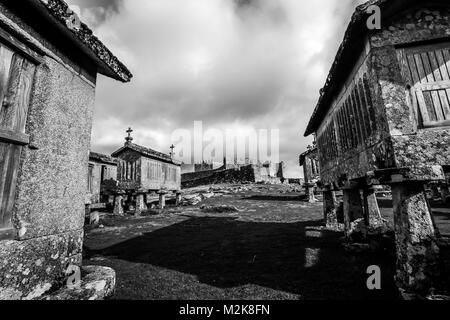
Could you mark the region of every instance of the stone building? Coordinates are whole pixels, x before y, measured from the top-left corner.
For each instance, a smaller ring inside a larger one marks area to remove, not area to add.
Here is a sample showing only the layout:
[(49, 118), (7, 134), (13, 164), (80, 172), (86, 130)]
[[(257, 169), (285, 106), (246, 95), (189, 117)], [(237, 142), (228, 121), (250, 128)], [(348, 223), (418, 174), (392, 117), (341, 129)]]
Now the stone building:
[[(101, 74), (123, 82), (129, 82), (132, 76), (125, 66), (96, 38), (85, 24), (79, 24), (77, 17), (62, 0), (39, 0), (5, 1), (0, 2), (0, 221), (0, 299), (33, 299), (45, 294), (48, 290), (63, 287), (70, 271), (81, 267), (86, 185), (86, 171), (89, 155), (91, 130), (97, 74)], [(105, 279), (105, 288), (113, 286), (113, 279)], [(87, 279), (88, 268), (83, 268), (83, 279)]]
[[(112, 157), (117, 158), (118, 162), (118, 173), (119, 189), (123, 191), (127, 196), (128, 202), (131, 202), (131, 198), (135, 198), (136, 208), (137, 213), (147, 210), (148, 196), (156, 193), (160, 193), (160, 206), (164, 208), (165, 202), (165, 193), (170, 192), (178, 193), (181, 189), (181, 162), (176, 161), (169, 155), (132, 143), (133, 138), (130, 135), (133, 130), (129, 129), (124, 146), (118, 150), (112, 153)], [(120, 194), (116, 199), (117, 206), (120, 207), (122, 202)], [(121, 208), (116, 208), (116, 213), (121, 213)]]
[[(306, 131), (305, 136), (316, 133), (322, 182), (326, 188), (324, 195), (324, 210), (331, 221), (336, 217), (336, 203), (332, 192), (343, 188), (345, 224), (348, 233), (351, 220), (362, 216), (368, 228), (380, 218), (379, 211), (372, 186), (384, 184), (392, 186), (397, 257), (397, 272), (396, 279), (400, 287), (412, 291), (425, 291), (432, 287), (439, 272), (438, 264), (439, 250), (436, 240), (436, 232), (424, 190), (424, 184), (433, 181), (443, 181), (450, 162), (450, 6), (449, 0), (423, 1), (380, 0), (369, 2), (358, 7), (351, 20), (328, 77)], [(367, 20), (373, 14), (367, 9), (372, 5), (377, 5), (381, 10), (382, 30), (368, 30)]]
[(305, 189), (308, 202), (315, 202), (316, 200), (314, 192), (317, 187), (317, 183), (320, 179), (320, 167), (318, 159), (318, 150), (316, 146), (309, 146), (307, 151), (306, 151), (299, 156), (299, 165), (303, 167), (304, 177), (304, 183), (303, 185)]
[(89, 205), (90, 209), (102, 208), (109, 200), (109, 190), (111, 186), (117, 184), (117, 168), (118, 164), (116, 160), (106, 155), (93, 152), (90, 152), (89, 158), (87, 184), (86, 205)]

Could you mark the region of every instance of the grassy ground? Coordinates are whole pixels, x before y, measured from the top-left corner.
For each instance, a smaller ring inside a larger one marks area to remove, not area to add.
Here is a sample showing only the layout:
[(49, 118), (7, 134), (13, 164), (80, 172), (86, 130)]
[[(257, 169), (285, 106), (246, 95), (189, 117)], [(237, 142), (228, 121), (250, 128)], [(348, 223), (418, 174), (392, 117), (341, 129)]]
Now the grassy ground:
[[(283, 187), (270, 186), (255, 186), (251, 189), (205, 200), (202, 204), (213, 205), (234, 205), (241, 211), (237, 213), (214, 214), (201, 212), (199, 206), (167, 209), (163, 214), (136, 218), (132, 217), (116, 218), (108, 215), (101, 220), (105, 227), (86, 232), (84, 264), (98, 264), (113, 267), (117, 273), (117, 285), (114, 299), (340, 299), (397, 299), (393, 278), (395, 260), (392, 251), (375, 254), (362, 253), (354, 254), (346, 253), (340, 243), (341, 233), (326, 231), (321, 227), (322, 203), (308, 204), (301, 201), (298, 193), (286, 193)], [(366, 270), (369, 265), (379, 265), (382, 271), (382, 291), (369, 291), (366, 286), (367, 275)]]

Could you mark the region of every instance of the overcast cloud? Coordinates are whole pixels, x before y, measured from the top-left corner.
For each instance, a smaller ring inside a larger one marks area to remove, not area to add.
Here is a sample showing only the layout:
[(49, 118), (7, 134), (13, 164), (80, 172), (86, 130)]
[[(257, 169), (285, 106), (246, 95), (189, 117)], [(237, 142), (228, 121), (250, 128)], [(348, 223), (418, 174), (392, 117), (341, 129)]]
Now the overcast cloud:
[(250, 127), (257, 129), (280, 128), (280, 159), (286, 161), (288, 177), (299, 177), (298, 156), (311, 142), (311, 138), (303, 138), (303, 134), (347, 25), (354, 9), (362, 0), (162, 0), (72, 0), (68, 2), (79, 7), (83, 21), (93, 28), (95, 33), (130, 69), (135, 76), (130, 84), (123, 84), (101, 76), (98, 81), (96, 105), (92, 139), (92, 150), (108, 154), (122, 145), (126, 127), (133, 126), (135, 142), (165, 152), (169, 151), (171, 133), (178, 128), (192, 129), (194, 120), (202, 120), (205, 128)]

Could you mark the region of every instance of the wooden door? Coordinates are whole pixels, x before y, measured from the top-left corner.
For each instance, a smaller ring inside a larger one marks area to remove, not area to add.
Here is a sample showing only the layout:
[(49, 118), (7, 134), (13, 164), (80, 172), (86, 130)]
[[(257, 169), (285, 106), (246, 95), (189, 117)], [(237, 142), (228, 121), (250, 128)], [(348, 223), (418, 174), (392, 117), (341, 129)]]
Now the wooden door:
[(25, 132), (25, 128), (33, 80), (35, 69), (35, 65), (17, 53), (0, 43), (0, 238), (9, 233), (12, 228), (11, 218), (15, 202), (15, 195), (20, 158), (22, 146), (28, 144), (29, 140)]
[(450, 126), (450, 42), (409, 48), (403, 50), (403, 64), (406, 70), (406, 74), (410, 80), (412, 102), (418, 114), (418, 121), (420, 126), (424, 128), (433, 127)]

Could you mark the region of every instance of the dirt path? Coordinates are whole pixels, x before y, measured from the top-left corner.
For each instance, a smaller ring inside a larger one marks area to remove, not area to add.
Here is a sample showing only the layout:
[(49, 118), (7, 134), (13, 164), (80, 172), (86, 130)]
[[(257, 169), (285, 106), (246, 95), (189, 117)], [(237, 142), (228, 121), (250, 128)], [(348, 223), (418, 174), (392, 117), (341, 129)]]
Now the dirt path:
[[(300, 201), (296, 193), (281, 193), (276, 188), (262, 189), (228, 194), (206, 200), (201, 204), (214, 205), (232, 205), (237, 207), (241, 212), (228, 214), (204, 213), (197, 207), (174, 208), (161, 215), (136, 218), (104, 219), (105, 228), (92, 230), (86, 234), (86, 258), (83, 264), (98, 264), (110, 266), (117, 271), (117, 289), (114, 299), (381, 299), (396, 299), (396, 292), (393, 280), (394, 257), (389, 253), (352, 255), (344, 251), (338, 240), (343, 234), (322, 230), (322, 203), (310, 205)], [(366, 286), (366, 268), (371, 265), (379, 265), (382, 271), (382, 291), (369, 291)]]

